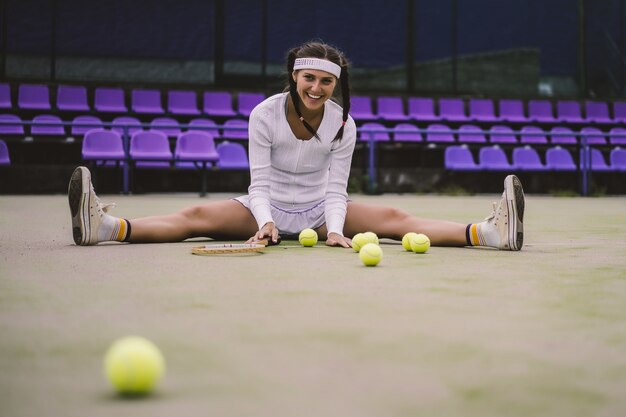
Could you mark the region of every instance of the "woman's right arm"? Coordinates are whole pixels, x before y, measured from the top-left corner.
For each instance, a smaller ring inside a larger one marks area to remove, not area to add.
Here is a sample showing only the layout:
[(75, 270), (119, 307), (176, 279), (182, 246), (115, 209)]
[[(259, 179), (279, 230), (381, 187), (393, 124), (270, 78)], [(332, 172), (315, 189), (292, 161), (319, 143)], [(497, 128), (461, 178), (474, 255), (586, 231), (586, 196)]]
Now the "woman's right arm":
[(253, 238), (262, 233), (261, 238), (266, 236), (274, 238), (278, 237), (278, 231), (275, 229), (270, 207), (270, 186), (271, 164), (271, 149), (273, 137), (270, 127), (271, 121), (271, 113), (266, 108), (258, 108), (250, 114), (249, 129), (249, 153), (251, 182), (248, 190), (249, 196), (250, 209), (257, 222), (260, 231)]

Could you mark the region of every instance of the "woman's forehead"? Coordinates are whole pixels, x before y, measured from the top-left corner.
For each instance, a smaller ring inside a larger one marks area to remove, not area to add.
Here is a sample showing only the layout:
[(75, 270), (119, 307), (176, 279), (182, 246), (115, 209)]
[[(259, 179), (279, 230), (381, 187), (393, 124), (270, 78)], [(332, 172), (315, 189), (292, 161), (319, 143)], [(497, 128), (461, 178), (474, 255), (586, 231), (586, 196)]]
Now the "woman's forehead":
[(330, 78), (334, 79), (335, 77), (334, 75), (328, 72), (322, 70), (308, 69), (300, 69), (299, 72), (303, 73), (310, 74), (318, 78)]

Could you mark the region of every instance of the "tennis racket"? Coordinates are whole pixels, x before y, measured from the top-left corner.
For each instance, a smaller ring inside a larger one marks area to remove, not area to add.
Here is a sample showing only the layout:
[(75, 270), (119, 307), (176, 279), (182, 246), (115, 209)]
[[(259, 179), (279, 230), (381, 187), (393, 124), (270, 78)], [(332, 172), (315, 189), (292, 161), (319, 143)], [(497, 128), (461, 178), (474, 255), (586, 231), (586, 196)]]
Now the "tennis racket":
[(275, 243), (270, 240), (266, 239), (251, 243), (234, 243), (214, 244), (210, 244), (199, 246), (191, 247), (191, 253), (195, 255), (210, 255), (233, 254), (241, 254), (261, 252), (268, 246), (276, 245), (280, 243), (280, 239)]

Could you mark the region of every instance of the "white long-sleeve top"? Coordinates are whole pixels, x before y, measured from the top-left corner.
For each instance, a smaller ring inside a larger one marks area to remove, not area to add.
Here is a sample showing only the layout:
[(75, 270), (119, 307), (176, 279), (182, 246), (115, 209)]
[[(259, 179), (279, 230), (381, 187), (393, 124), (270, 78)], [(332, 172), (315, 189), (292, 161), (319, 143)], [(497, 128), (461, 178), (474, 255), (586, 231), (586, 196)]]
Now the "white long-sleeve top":
[(286, 103), (289, 93), (282, 93), (270, 97), (262, 102), (252, 111), (249, 121), (249, 153), (251, 177), (251, 183), (248, 190), (250, 209), (260, 229), (266, 222), (273, 222), (270, 205), (286, 210), (297, 210), (309, 208), (324, 200), (325, 206), (325, 220), (328, 232), (333, 232), (343, 235), (347, 203), (347, 185), (356, 138), (356, 125), (350, 116), (344, 129), (343, 139), (332, 142), (342, 122), (342, 107), (328, 99), (325, 105), (323, 118), (317, 132), (320, 139), (300, 140), (293, 134), (286, 117)]

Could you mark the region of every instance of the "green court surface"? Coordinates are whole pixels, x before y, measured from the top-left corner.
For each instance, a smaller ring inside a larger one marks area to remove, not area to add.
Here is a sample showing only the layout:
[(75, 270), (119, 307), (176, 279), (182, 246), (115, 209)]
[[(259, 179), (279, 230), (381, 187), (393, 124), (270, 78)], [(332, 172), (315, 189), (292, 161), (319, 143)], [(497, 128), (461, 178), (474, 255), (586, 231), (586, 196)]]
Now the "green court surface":
[[(383, 241), (384, 259), (378, 267), (364, 268), (353, 250), (324, 247), (303, 248), (291, 240), (257, 255), (201, 257), (189, 254), (194, 242), (143, 245), (109, 244), (92, 247), (73, 246), (67, 198), (60, 196), (0, 196), (0, 415), (10, 417), (37, 416), (269, 416), (363, 417), (416, 416), (549, 416), (554, 417), (625, 416), (626, 408), (626, 198), (583, 198), (527, 196), (525, 245), (521, 253), (471, 248), (433, 248), (423, 255), (404, 252), (399, 242)], [(153, 396), (131, 400), (116, 397), (102, 375), (102, 357), (112, 341), (126, 335), (142, 335), (159, 345), (167, 361), (167, 374)], [(466, 197), (426, 196), (356, 196), (353, 200), (400, 207), (416, 215), (467, 222), (483, 220), (497, 195)], [(113, 214), (127, 218), (167, 213), (188, 205), (231, 196), (217, 194), (201, 200), (196, 195), (171, 194), (134, 196), (101, 196), (102, 201), (118, 201)]]

